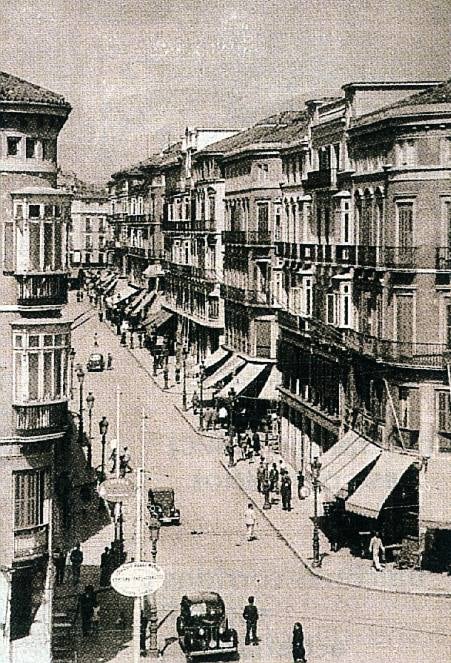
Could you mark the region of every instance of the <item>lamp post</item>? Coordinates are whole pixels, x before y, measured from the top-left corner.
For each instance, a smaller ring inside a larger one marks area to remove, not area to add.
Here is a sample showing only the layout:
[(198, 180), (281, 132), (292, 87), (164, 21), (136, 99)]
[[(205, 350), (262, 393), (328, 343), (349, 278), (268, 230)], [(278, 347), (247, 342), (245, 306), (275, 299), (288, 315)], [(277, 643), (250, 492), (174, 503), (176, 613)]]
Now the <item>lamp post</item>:
[(86, 398), (87, 407), (88, 411), (89, 423), (88, 448), (88, 464), (91, 469), (92, 466), (92, 413), (94, 405), (95, 399), (94, 395), (90, 391)]
[(229, 397), (229, 404), (230, 408), (229, 419), (229, 437), (232, 443), (234, 435), (234, 413), (237, 395), (235, 390), (232, 386), (228, 393)]
[(78, 440), (80, 445), (83, 446), (84, 436), (83, 410), (83, 386), (85, 375), (83, 368), (81, 364), (77, 364), (76, 369), (76, 374), (79, 384), (79, 419)]
[(313, 566), (317, 567), (321, 564), (320, 555), (319, 537), (318, 518), (318, 503), (319, 481), (321, 467), (321, 463), (317, 457), (315, 457), (311, 466), (314, 495), (314, 518), (313, 539), (312, 543), (313, 549)]
[(186, 361), (188, 350), (185, 345), (182, 350), (182, 357), (183, 375), (183, 379), (182, 402), (182, 407), (183, 411), (187, 411), (187, 402), (186, 379)]
[[(150, 637), (148, 654), (149, 652), (149, 657), (158, 658), (158, 644), (157, 633), (158, 619), (156, 597), (155, 591), (151, 594), (150, 605), (150, 620), (149, 618), (150, 625), (149, 629)], [(161, 525), (158, 519), (152, 516), (148, 522), (152, 547), (152, 560), (155, 565), (157, 558), (157, 547)]]
[(101, 481), (103, 482), (105, 479), (105, 453), (106, 437), (108, 429), (109, 423), (106, 416), (103, 416), (99, 424), (99, 430), (101, 437), (102, 448), (101, 465)]
[(202, 432), (204, 428), (204, 419), (203, 396), (203, 384), (205, 377), (205, 366), (203, 360), (200, 365), (199, 381), (200, 393), (199, 421), (199, 428)]
[(73, 383), (74, 367), (74, 363), (76, 352), (74, 348), (71, 348), (69, 355), (70, 359), (70, 394), (71, 400), (73, 397)]

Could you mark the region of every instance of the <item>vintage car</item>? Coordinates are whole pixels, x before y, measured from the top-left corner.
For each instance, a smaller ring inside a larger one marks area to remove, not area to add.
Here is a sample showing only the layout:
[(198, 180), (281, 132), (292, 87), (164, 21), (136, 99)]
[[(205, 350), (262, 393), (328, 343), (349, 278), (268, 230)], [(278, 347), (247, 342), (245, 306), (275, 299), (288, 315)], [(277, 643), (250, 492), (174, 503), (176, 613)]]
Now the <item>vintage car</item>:
[(103, 371), (105, 366), (105, 361), (103, 355), (100, 353), (92, 353), (89, 357), (87, 364), (87, 371)]
[(175, 506), (174, 493), (174, 489), (169, 487), (159, 487), (148, 490), (148, 509), (151, 515), (156, 517), (163, 524), (180, 524), (180, 511)]
[(235, 660), (238, 658), (238, 638), (237, 631), (229, 627), (225, 612), (224, 601), (217, 592), (200, 592), (194, 594), (186, 595), (181, 599), (180, 614), (176, 622), (179, 644), (189, 662), (195, 657), (209, 657), (219, 655), (224, 658)]

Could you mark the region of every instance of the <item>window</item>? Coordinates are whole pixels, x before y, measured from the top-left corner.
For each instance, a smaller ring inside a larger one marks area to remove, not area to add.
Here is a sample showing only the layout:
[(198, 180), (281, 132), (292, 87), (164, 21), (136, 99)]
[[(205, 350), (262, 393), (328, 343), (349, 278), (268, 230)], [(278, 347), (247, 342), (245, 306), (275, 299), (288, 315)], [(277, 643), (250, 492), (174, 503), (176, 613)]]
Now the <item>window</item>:
[[(28, 212), (28, 222), (24, 224), (16, 220), (16, 257), (18, 269), (22, 271), (50, 271), (59, 270), (66, 266), (66, 225), (53, 216), (48, 216), (51, 206), (29, 205)], [(47, 216), (41, 216), (41, 211), (46, 210)], [(54, 206), (55, 212), (57, 207), (61, 210), (60, 206)]]
[(98, 224), (98, 232), (105, 232), (106, 228), (106, 221), (105, 217), (99, 217)]
[(55, 152), (54, 145), (53, 141), (49, 139), (45, 139), (43, 140), (42, 141), (42, 156), (43, 160), (50, 161), (54, 160), (55, 156)]
[(258, 203), (257, 208), (257, 222), (258, 232), (265, 234), (269, 232), (269, 202), (263, 203)]
[(26, 140), (26, 158), (34, 158), (38, 155), (36, 153), (37, 151), (37, 142), (35, 139), (27, 137)]
[(280, 204), (276, 204), (274, 208), (275, 230), (275, 241), (280, 241), (282, 238), (281, 215), (281, 206)]
[(401, 140), (397, 143), (396, 150), (396, 160), (398, 166), (415, 166), (417, 163), (417, 144), (415, 140), (411, 139), (407, 139), (405, 140)]
[(396, 294), (396, 306), (395, 310), (396, 316), (396, 340), (402, 343), (411, 343), (413, 339), (413, 330), (414, 326), (413, 311), (413, 295), (407, 294)]
[(7, 139), (7, 155), (10, 156), (18, 156), (21, 139), (20, 137), (12, 136), (8, 136)]
[(449, 391), (438, 391), (436, 394), (436, 429), (441, 432), (451, 433), (451, 403)]
[(30, 218), (40, 218), (41, 212), (41, 210), (40, 205), (29, 205), (28, 209), (29, 217)]
[(48, 333), (32, 334), (25, 331), (14, 334), (14, 368), (15, 400), (19, 403), (38, 401), (58, 400), (67, 396), (67, 380), (69, 335), (65, 333)]
[(93, 239), (91, 235), (86, 235), (85, 238), (85, 248), (87, 251), (91, 251), (93, 248)]
[(36, 527), (47, 523), (48, 519), (48, 513), (46, 513), (45, 503), (47, 498), (49, 471), (45, 469), (13, 472), (14, 492), (14, 529), (19, 530)]
[(326, 320), (328, 324), (335, 325), (336, 323), (336, 295), (333, 293), (328, 293), (326, 301)]
[(398, 237), (399, 247), (405, 249), (411, 249), (413, 246), (413, 202), (410, 201), (396, 202), (398, 226)]
[(263, 182), (268, 180), (269, 176), (269, 165), (266, 163), (260, 163), (262, 164), (257, 164), (257, 165), (258, 180)]
[(351, 286), (347, 283), (340, 283), (340, 304), (341, 302), (340, 311), (340, 327), (351, 327), (352, 325), (351, 293)]
[(92, 230), (92, 222), (90, 217), (86, 217), (85, 222), (85, 232), (91, 232)]
[(313, 305), (313, 285), (312, 278), (308, 277), (303, 279), (303, 314), (308, 317), (311, 317), (312, 313)]
[(321, 148), (319, 151), (319, 170), (329, 170), (330, 168), (330, 152), (329, 148)]

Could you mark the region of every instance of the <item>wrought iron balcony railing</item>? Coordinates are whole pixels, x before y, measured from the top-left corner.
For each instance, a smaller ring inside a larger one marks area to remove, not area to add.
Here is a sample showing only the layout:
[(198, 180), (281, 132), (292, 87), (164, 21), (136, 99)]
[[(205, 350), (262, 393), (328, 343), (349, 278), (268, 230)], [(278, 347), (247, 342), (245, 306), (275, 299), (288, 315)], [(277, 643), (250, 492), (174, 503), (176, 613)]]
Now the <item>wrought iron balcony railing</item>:
[(14, 558), (16, 561), (23, 560), (39, 556), (44, 555), (48, 552), (49, 536), (49, 526), (46, 524), (23, 529), (18, 529), (14, 531)]
[(67, 274), (17, 274), (16, 278), (18, 282), (18, 302), (19, 306), (58, 306), (67, 304), (67, 293), (68, 289), (67, 280)]
[(223, 231), (222, 235), (224, 243), (232, 244), (251, 245), (259, 245), (264, 246), (273, 244), (271, 233), (269, 230), (234, 230), (232, 231)]
[(14, 404), (13, 407), (15, 414), (15, 427), (17, 435), (25, 437), (39, 435), (50, 432), (58, 432), (63, 430), (67, 426), (68, 416), (68, 408), (67, 401), (58, 401), (58, 402), (42, 404)]

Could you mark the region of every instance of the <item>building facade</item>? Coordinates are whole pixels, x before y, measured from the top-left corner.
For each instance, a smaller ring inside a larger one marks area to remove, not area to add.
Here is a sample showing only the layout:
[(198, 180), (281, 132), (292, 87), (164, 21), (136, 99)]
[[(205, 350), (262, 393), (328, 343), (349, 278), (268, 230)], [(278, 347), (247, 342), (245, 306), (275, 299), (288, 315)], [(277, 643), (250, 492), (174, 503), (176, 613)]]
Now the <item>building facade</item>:
[[(314, 456), (323, 456), (322, 480), (326, 496), (342, 499), (351, 532), (379, 527), (390, 544), (407, 537), (417, 538), (426, 563), (434, 567), (449, 543), (450, 515), (440, 504), (451, 478), (448, 421), (449, 410), (448, 317), (448, 240), (450, 181), (450, 85), (434, 82), (414, 84), (346, 84), (342, 98), (307, 102), (309, 118), (306, 142), (284, 151), (284, 199), (281, 243), (277, 244), (278, 262), (282, 265), (279, 358), (282, 375), (282, 452), (301, 472), (308, 472)], [(383, 99), (397, 95), (400, 100), (386, 106)]]
[(57, 495), (57, 487), (66, 462), (66, 432), (68, 419), (70, 334), (71, 322), (62, 316), (67, 299), (68, 235), (70, 223), (71, 196), (56, 187), (57, 157), (57, 138), (72, 108), (62, 97), (10, 75), (0, 73), (0, 171), (1, 283), (2, 301), (0, 310), (1, 364), (1, 405), (0, 482), (3, 488), (1, 497), (0, 556), (2, 595), (9, 598), (3, 605), (0, 657), (4, 662), (51, 661), (52, 549), (63, 537), (62, 514), (63, 507)]
[(106, 265), (108, 232), (108, 226), (107, 221), (109, 209), (108, 196), (106, 192), (96, 191), (89, 192), (74, 192), (73, 197), (71, 215), (72, 221), (69, 239), (70, 261), (71, 266), (75, 268), (86, 268), (97, 267), (101, 268)]

